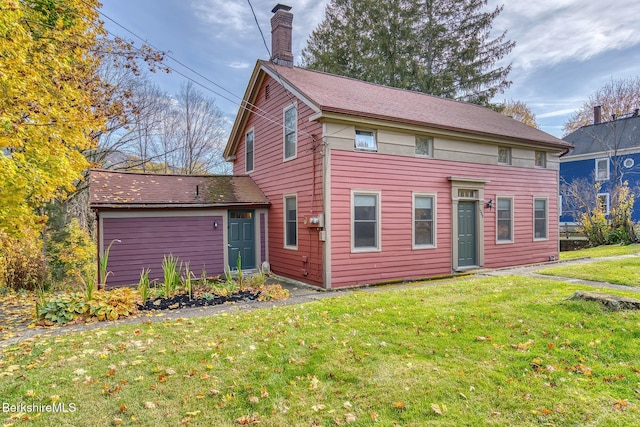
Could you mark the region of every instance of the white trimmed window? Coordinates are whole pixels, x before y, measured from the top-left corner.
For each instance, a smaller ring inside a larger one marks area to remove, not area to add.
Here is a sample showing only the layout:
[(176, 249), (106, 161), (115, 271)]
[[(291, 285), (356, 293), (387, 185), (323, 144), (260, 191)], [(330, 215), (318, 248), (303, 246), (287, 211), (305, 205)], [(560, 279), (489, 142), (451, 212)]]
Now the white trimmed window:
[(610, 211), (610, 194), (608, 193), (598, 193), (597, 196), (598, 207), (600, 208), (605, 215), (609, 215)]
[(359, 150), (370, 151), (377, 151), (377, 144), (375, 132), (366, 130), (355, 130), (355, 149)]
[(511, 148), (509, 147), (504, 147), (500, 146), (499, 148), (498, 146), (498, 163), (501, 164), (506, 165), (510, 165), (511, 163)]
[(547, 202), (547, 198), (534, 198), (534, 240), (544, 240), (548, 238), (548, 225)]
[(413, 249), (432, 248), (436, 246), (436, 232), (435, 228), (436, 220), (436, 196), (432, 194), (424, 194), (414, 193), (413, 200)]
[(254, 170), (254, 131), (250, 130), (245, 136), (245, 171), (250, 172)]
[(297, 109), (296, 105), (292, 105), (284, 110), (284, 160), (294, 159), (297, 155)]
[(601, 158), (595, 160), (595, 173), (596, 181), (605, 181), (609, 180), (609, 158)]
[(380, 251), (380, 192), (352, 191), (352, 250), (357, 252)]
[(284, 195), (284, 234), (285, 248), (292, 249), (297, 249), (297, 195)]
[(497, 197), (497, 212), (496, 235), (496, 241), (499, 243), (511, 243), (514, 241), (513, 234), (513, 197)]
[(547, 163), (546, 152), (542, 151), (535, 151), (535, 166), (538, 167), (542, 168), (546, 168)]
[(433, 138), (425, 136), (416, 136), (415, 141), (415, 152), (416, 156), (425, 157), (433, 157)]

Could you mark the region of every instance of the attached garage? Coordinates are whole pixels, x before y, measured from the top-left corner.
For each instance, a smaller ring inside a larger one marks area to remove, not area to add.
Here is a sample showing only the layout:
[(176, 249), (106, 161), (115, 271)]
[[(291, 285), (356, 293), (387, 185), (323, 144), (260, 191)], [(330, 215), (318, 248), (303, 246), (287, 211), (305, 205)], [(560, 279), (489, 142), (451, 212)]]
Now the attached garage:
[(137, 283), (143, 269), (150, 269), (149, 279), (162, 281), (162, 261), (165, 255), (172, 255), (189, 264), (190, 270), (200, 277), (204, 269), (209, 276), (222, 274), (227, 266), (235, 268), (240, 254), (243, 269), (256, 268), (268, 259), (266, 227), (269, 201), (248, 176), (210, 176), (158, 175), (92, 170), (90, 176), (91, 205), (98, 223), (98, 253), (101, 258), (109, 248), (107, 286), (119, 286)]

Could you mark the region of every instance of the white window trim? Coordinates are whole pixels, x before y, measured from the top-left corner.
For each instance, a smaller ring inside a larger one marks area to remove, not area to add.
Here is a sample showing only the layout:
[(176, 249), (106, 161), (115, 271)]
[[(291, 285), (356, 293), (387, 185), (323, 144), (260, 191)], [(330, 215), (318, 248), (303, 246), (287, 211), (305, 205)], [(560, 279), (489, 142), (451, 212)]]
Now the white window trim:
[[(297, 158), (298, 146), (298, 108), (297, 101), (293, 103), (288, 105), (283, 108), (282, 118), (283, 128), (283, 160), (284, 162), (293, 160)], [(294, 153), (291, 157), (286, 157), (286, 137), (287, 133), (286, 120), (286, 113), (293, 108), (295, 108), (295, 119), (296, 125), (295, 134), (296, 138), (295, 139)]]
[(597, 195), (597, 199), (598, 199), (602, 196), (604, 196), (606, 200), (605, 207), (606, 208), (604, 213), (605, 215), (609, 215), (610, 213), (610, 194), (608, 193), (598, 193)]
[[(422, 135), (416, 135), (415, 138), (415, 146), (414, 153), (415, 157), (422, 158), (433, 158), (434, 156), (434, 138), (430, 136)], [(420, 154), (415, 152), (416, 149), (417, 151), (417, 139), (419, 138), (424, 138), (429, 140), (429, 147), (428, 154)]]
[[(378, 150), (378, 146), (377, 133), (374, 129), (362, 128), (356, 128), (354, 132), (354, 150), (356, 151), (369, 152), (377, 152)], [(375, 147), (373, 148), (362, 148), (356, 147), (356, 134), (358, 131), (363, 132), (368, 132), (372, 133), (373, 138)]]
[[(496, 195), (495, 207), (496, 213), (495, 232), (496, 240), (496, 244), (502, 245), (503, 244), (515, 244), (515, 229), (514, 225), (515, 221), (514, 215), (515, 209), (515, 197), (511, 195)], [(511, 201), (510, 206), (510, 232), (511, 240), (500, 240), (498, 232), (498, 213), (499, 199), (508, 199)], [(535, 218), (535, 211), (534, 216)]]
[[(382, 239), (381, 230), (382, 218), (381, 213), (382, 199), (380, 190), (353, 190), (352, 188), (351, 193), (350, 223), (351, 245), (351, 253), (363, 253), (382, 252), (382, 247), (381, 243)], [(355, 195), (373, 195), (377, 196), (377, 203), (376, 212), (377, 216), (376, 233), (376, 247), (358, 248), (355, 247), (355, 229), (354, 225), (355, 217)]]
[[(502, 146), (498, 146), (498, 164), (501, 165), (511, 165), (512, 163), (512, 151), (511, 147)], [(501, 162), (499, 153), (500, 149), (506, 149), (508, 154), (507, 162)]]
[[(608, 181), (610, 178), (610, 162), (608, 157), (604, 157), (606, 158), (599, 158), (595, 159), (595, 180), (598, 181)], [(606, 161), (606, 177), (602, 178), (599, 178), (598, 169), (598, 163), (601, 161)]]
[[(547, 196), (534, 196), (532, 206), (532, 229), (533, 241), (545, 241), (549, 240), (549, 204)], [(545, 200), (545, 218), (546, 224), (545, 222), (546, 237), (542, 238), (536, 238), (535, 235), (535, 204), (536, 200)]]
[(559, 195), (558, 200), (558, 217), (564, 216), (563, 215), (563, 196), (561, 195)]
[[(254, 171), (255, 169), (255, 150), (256, 146), (255, 141), (255, 132), (253, 127), (251, 128), (245, 132), (245, 146), (244, 144), (245, 152), (245, 173), (249, 173)], [(247, 139), (247, 135), (252, 132), (253, 138), (252, 163), (252, 167), (251, 169), (247, 169), (247, 147), (246, 143)]]
[[(412, 249), (416, 250), (427, 249), (432, 249), (437, 248), (437, 193), (432, 193), (414, 192), (412, 195), (412, 233), (411, 237), (412, 245)], [(415, 203), (416, 197), (431, 197), (433, 200), (433, 208), (432, 206), (433, 213), (432, 226), (433, 240), (433, 244), (419, 245), (415, 245)]]
[[(299, 235), (298, 224), (298, 198), (297, 193), (292, 193), (288, 194), (284, 194), (283, 197), (283, 248), (289, 250), (298, 250)], [(295, 198), (296, 218), (296, 245), (287, 245), (287, 206), (286, 204), (287, 198)]]

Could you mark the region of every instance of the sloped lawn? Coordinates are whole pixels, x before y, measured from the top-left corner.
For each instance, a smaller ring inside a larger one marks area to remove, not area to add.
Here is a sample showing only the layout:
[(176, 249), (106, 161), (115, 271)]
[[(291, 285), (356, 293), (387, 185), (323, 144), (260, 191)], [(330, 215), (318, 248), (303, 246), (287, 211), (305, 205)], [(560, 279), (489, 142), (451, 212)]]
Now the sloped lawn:
[(634, 245), (609, 245), (583, 249), (572, 251), (565, 251), (560, 253), (559, 260), (566, 260), (586, 257), (597, 258), (640, 253), (640, 247), (639, 243)]
[(164, 425), (233, 426), (240, 425), (285, 426), (378, 425), (382, 426), (467, 425), (574, 425), (623, 426), (640, 425), (640, 314), (635, 312), (604, 312), (598, 304), (565, 300), (581, 286), (529, 278), (504, 277), (461, 281), (420, 288), (356, 293), (302, 305), (267, 309), (199, 319), (125, 326), (52, 338), (33, 339), (5, 350), (0, 357), (0, 395), (7, 404), (73, 405), (74, 413), (0, 413), (3, 424), (50, 426), (55, 425)]
[(640, 257), (634, 257), (615, 260), (602, 261), (586, 264), (580, 264), (568, 265), (546, 269), (539, 271), (540, 274), (574, 278), (601, 282), (605, 282), (636, 287), (640, 286)]

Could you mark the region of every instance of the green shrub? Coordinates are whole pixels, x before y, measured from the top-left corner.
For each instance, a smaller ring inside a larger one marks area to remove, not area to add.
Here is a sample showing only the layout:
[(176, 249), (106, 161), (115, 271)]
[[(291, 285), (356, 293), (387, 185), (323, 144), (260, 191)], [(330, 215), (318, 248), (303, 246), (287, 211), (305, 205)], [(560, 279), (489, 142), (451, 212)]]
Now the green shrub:
[(76, 286), (84, 281), (85, 285), (90, 281), (96, 282), (96, 269), (95, 246), (89, 234), (79, 224), (78, 220), (74, 218), (66, 225), (62, 231), (49, 233), (47, 241), (48, 262), (51, 268), (53, 281), (58, 284)]

